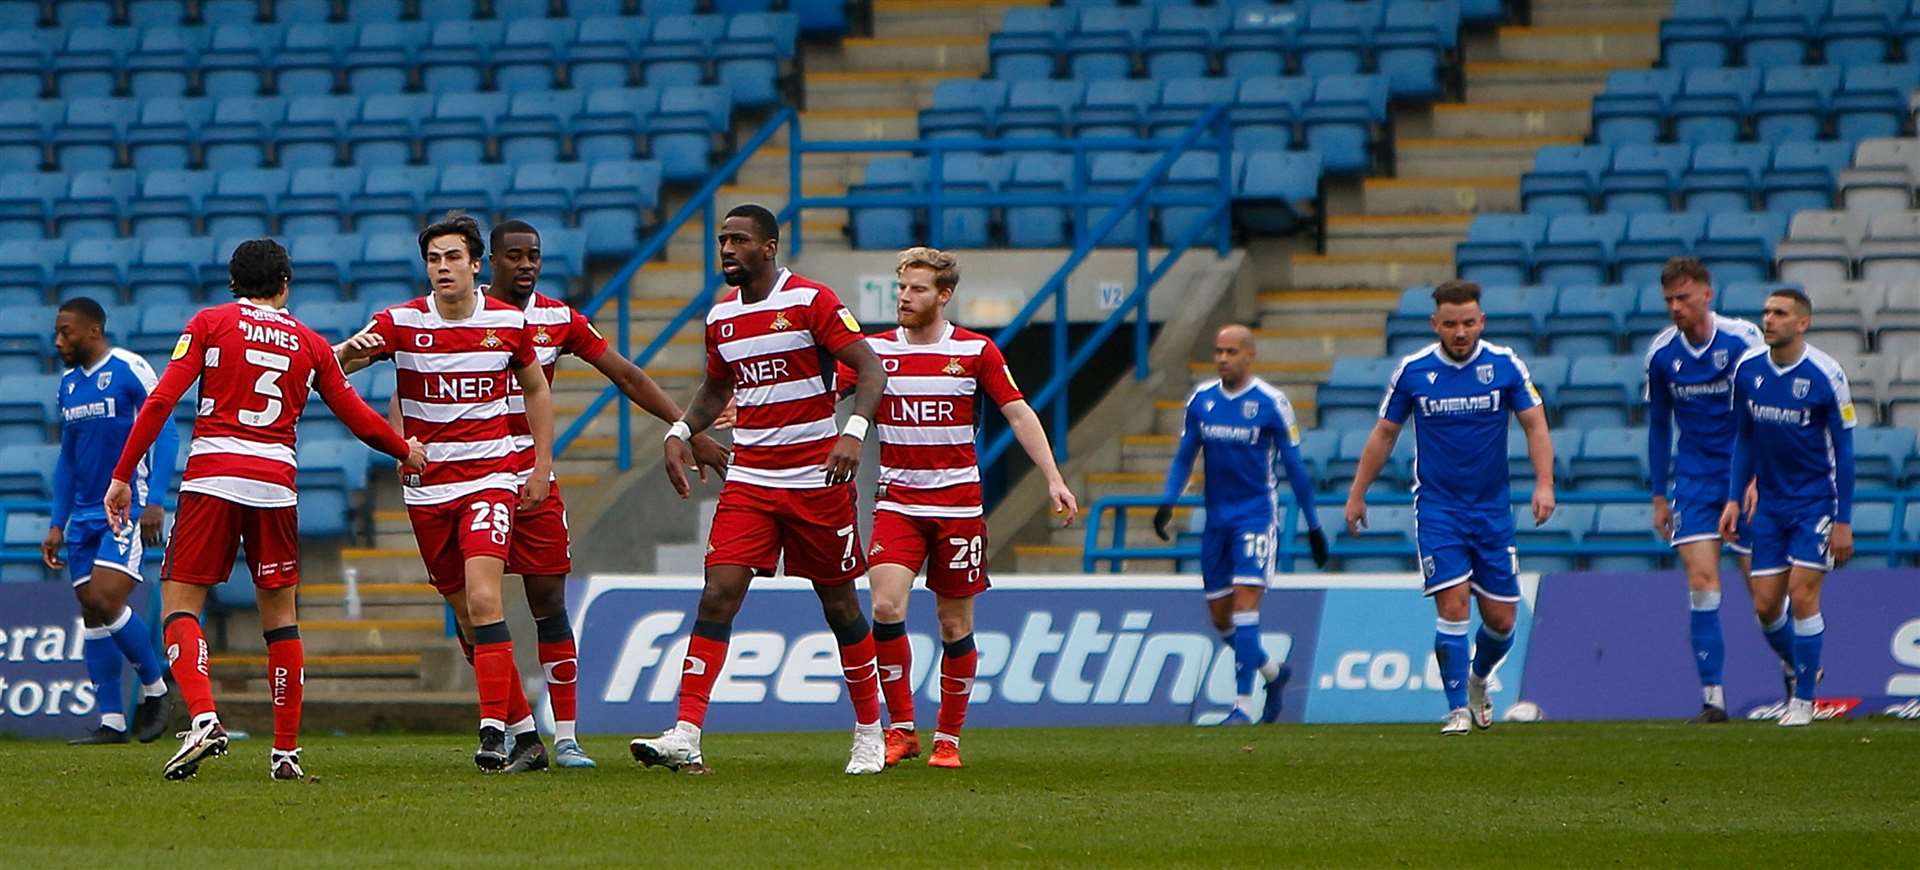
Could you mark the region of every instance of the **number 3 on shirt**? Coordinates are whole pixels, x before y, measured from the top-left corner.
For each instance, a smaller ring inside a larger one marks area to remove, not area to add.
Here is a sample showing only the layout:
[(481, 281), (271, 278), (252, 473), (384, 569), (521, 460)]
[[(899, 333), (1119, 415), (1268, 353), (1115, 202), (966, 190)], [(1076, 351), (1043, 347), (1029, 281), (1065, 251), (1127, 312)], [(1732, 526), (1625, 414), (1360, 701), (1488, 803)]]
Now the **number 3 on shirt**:
[(267, 397), (266, 407), (259, 411), (240, 411), (237, 416), (242, 424), (254, 427), (264, 427), (272, 425), (280, 416), (284, 408), (279, 378), (291, 368), (291, 358), (285, 355), (248, 347), (243, 356), (248, 363), (267, 370), (261, 372), (255, 383), (254, 390), (256, 394)]

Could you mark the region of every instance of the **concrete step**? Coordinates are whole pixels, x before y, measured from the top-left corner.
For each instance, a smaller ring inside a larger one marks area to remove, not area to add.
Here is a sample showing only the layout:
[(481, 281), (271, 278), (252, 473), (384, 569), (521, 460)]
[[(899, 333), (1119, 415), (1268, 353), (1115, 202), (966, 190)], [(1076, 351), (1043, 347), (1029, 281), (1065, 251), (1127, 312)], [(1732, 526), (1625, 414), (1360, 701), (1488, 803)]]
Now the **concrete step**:
[(1330, 215), (1327, 222), (1327, 252), (1333, 254), (1406, 253), (1450, 254), (1457, 243), (1465, 238), (1472, 215), (1464, 213), (1416, 214), (1398, 215)]
[(1604, 60), (1493, 61), (1469, 62), (1465, 68), (1467, 99), (1472, 100), (1588, 99), (1603, 90), (1607, 75), (1615, 70), (1644, 68), (1647, 63), (1638, 59)]
[(1541, 136), (1584, 136), (1590, 128), (1590, 101), (1582, 99), (1520, 99), (1516, 100), (1477, 100), (1455, 103), (1437, 103), (1432, 108), (1432, 138), (1507, 138)]
[(987, 36), (983, 34), (952, 33), (944, 31), (927, 31), (917, 34), (870, 37), (849, 37), (841, 40), (837, 51), (824, 51), (808, 54), (807, 73), (809, 84), (819, 73), (838, 72), (854, 72), (971, 70), (977, 72), (988, 67)]
[(1297, 287), (1317, 288), (1401, 286), (1438, 282), (1454, 276), (1452, 254), (1379, 254), (1325, 255), (1299, 254), (1292, 259), (1293, 281)]
[(1153, 432), (1160, 435), (1177, 437), (1183, 428), (1185, 402), (1181, 400), (1159, 400), (1154, 403), (1154, 421)]
[(940, 82), (952, 79), (975, 79), (983, 76), (985, 47), (983, 42), (979, 48), (982, 63), (967, 68), (917, 69), (846, 72), (808, 72), (806, 79), (807, 110), (800, 120), (806, 137), (835, 139), (847, 137), (825, 135), (812, 129), (809, 116), (822, 111), (869, 110), (896, 110), (914, 113), (931, 105), (933, 90)]
[[(1518, 176), (1468, 176), (1447, 178), (1368, 178), (1363, 181), (1363, 200), (1366, 213), (1370, 215), (1445, 214), (1517, 211), (1519, 207)], [(1306, 285), (1305, 281), (1296, 275), (1296, 283)]]
[[(1125, 536), (1126, 545), (1132, 547), (1153, 547), (1170, 546), (1161, 541), (1153, 530), (1150, 510), (1144, 519), (1130, 520)], [(1074, 549), (1076, 553), (1084, 552), (1086, 532), (1083, 527), (1077, 526), (1073, 528), (1053, 530), (1047, 543), (1053, 546)], [(1112, 546), (1111, 526), (1103, 525), (1099, 541), (1102, 546)], [(1184, 518), (1179, 518), (1170, 528), (1170, 532), (1184, 525)], [(1110, 523), (1110, 517), (1103, 519), (1103, 523)]]
[(1657, 21), (1614, 21), (1501, 27), (1498, 32), (1498, 53), (1501, 60), (1516, 61), (1637, 60), (1651, 63), (1659, 54)]
[[(831, 153), (812, 153), (803, 158), (803, 185), (807, 187), (822, 186), (845, 186), (862, 181), (868, 160), (866, 155)], [(757, 187), (784, 186), (790, 183), (790, 152), (784, 147), (764, 146), (741, 169), (734, 180), (738, 184)]]
[(1088, 472), (1085, 476), (1084, 490), (1089, 493), (1089, 501), (1100, 496), (1113, 495), (1159, 495), (1164, 487), (1166, 470), (1164, 465), (1154, 470)]
[(1553, 145), (1577, 145), (1583, 142), (1582, 136), (1534, 136), (1503, 138), (1464, 137), (1404, 138), (1396, 139), (1397, 176), (1406, 179), (1434, 177), (1480, 177), (1519, 176), (1530, 169), (1540, 148)]
[(1385, 352), (1385, 340), (1381, 327), (1353, 327), (1345, 328), (1312, 325), (1267, 327), (1254, 331), (1258, 358), (1264, 360), (1294, 360), (1344, 356), (1378, 356)]
[[(362, 607), (369, 609), (396, 606), (441, 605), (441, 598), (431, 587), (419, 584), (402, 583), (360, 582), (356, 584)], [(303, 614), (317, 614), (319, 608), (344, 608), (347, 595), (346, 583), (323, 583), (303, 582), (299, 588), (299, 606)], [(405, 510), (396, 509), (375, 511), (376, 528), (383, 530), (410, 531)]]
[(1019, 6), (1047, 6), (1047, 0), (999, 0), (995, 2), (973, 2), (969, 0), (874, 0), (874, 35), (882, 37), (939, 34), (986, 36), (998, 30), (1008, 8)]
[(1263, 315), (1269, 318), (1311, 316), (1314, 323), (1330, 326), (1381, 326), (1381, 315), (1396, 308), (1402, 289), (1398, 287), (1379, 287), (1375, 288), (1351, 288), (1335, 290), (1286, 290), (1260, 293), (1260, 302)]
[(1019, 573), (1054, 574), (1082, 573), (1083, 565), (1081, 555), (1084, 551), (1083, 547), (1075, 545), (1047, 544), (1015, 544), (1013, 548), (1016, 556), (1016, 569)]
[(1620, 22), (1657, 22), (1671, 11), (1672, 4), (1663, 0), (1611, 0), (1605, 3), (1595, 3), (1590, 0), (1534, 0), (1530, 9), (1534, 25), (1584, 25)]

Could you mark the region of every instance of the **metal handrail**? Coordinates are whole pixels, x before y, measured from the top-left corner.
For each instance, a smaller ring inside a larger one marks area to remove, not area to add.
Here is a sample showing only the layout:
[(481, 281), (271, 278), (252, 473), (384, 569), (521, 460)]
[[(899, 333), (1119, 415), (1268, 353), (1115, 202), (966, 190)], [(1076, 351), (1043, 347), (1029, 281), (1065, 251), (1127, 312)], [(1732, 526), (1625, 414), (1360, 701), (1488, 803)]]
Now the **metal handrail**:
[[(1164, 503), (1159, 496), (1130, 495), (1100, 497), (1088, 511), (1082, 569), (1087, 573), (1098, 573), (1097, 562), (1107, 560), (1109, 573), (1118, 573), (1125, 559), (1193, 560), (1201, 556), (1198, 546), (1131, 547), (1126, 544), (1127, 508), (1156, 507)], [(1893, 506), (1887, 541), (1855, 544), (1857, 555), (1885, 555), (1889, 567), (1898, 566), (1903, 557), (1920, 557), (1920, 539), (1903, 541), (1907, 503), (1917, 495), (1902, 489), (1857, 491), (1853, 503), (1889, 503)], [(1642, 543), (1620, 542), (1556, 544), (1534, 543), (1524, 547), (1527, 554), (1543, 556), (1671, 555), (1671, 548), (1654, 538)], [(1277, 494), (1279, 509), (1284, 512), (1275, 552), (1280, 571), (1293, 572), (1296, 561), (1308, 555), (1299, 532), (1300, 513), (1290, 491)], [(1557, 504), (1648, 504), (1649, 494), (1638, 490), (1556, 492)], [(1406, 544), (1366, 544), (1340, 540), (1338, 534), (1330, 536), (1331, 557), (1410, 556)], [(1395, 492), (1368, 495), (1368, 506), (1410, 506), (1414, 501), (1412, 494)], [(1342, 493), (1316, 494), (1315, 506), (1344, 507), (1346, 500)], [(1110, 511), (1113, 515), (1108, 546), (1100, 543), (1103, 519)], [(1204, 507), (1203, 498), (1185, 495), (1174, 503), (1179, 506)], [(1511, 493), (1511, 504), (1530, 504), (1530, 494)], [(1322, 523), (1330, 528), (1340, 522), (1323, 518)]]

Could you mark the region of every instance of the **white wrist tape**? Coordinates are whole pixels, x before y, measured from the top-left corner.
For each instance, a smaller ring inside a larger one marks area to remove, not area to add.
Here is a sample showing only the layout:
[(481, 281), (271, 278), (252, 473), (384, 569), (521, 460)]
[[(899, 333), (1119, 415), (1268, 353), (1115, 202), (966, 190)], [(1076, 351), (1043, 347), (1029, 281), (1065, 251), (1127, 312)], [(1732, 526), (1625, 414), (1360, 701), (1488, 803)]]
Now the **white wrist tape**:
[(842, 434), (863, 441), (868, 433), (871, 422), (866, 418), (858, 416), (853, 416), (848, 421)]
[(682, 420), (673, 423), (668, 430), (663, 441), (678, 438), (684, 441), (690, 441), (692, 434), (690, 427)]

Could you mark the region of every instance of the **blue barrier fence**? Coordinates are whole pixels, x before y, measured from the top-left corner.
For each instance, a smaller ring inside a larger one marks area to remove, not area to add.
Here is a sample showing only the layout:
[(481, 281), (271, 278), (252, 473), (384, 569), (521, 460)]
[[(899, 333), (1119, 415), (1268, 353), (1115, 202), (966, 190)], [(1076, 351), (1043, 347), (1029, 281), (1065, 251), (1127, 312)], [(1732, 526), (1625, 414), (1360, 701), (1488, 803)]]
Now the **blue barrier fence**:
[[(1128, 508), (1152, 508), (1164, 503), (1158, 496), (1107, 496), (1095, 501), (1087, 516), (1082, 570), (1088, 573), (1100, 572), (1099, 562), (1106, 561), (1105, 573), (1119, 573), (1127, 559), (1196, 560), (1200, 555), (1199, 545), (1183, 536), (1163, 546), (1128, 546)], [(1905, 518), (1909, 500), (1920, 495), (1904, 490), (1864, 490), (1856, 493), (1855, 504), (1880, 503), (1891, 504), (1891, 519), (1885, 540), (1861, 540), (1856, 529), (1856, 556), (1884, 556), (1888, 567), (1898, 567), (1903, 559), (1920, 557), (1920, 539), (1904, 540)], [(1360, 543), (1343, 539), (1345, 494), (1327, 494), (1315, 497), (1315, 506), (1322, 509), (1321, 520), (1328, 531), (1332, 558), (1410, 557), (1414, 554), (1406, 543)], [(1672, 549), (1650, 535), (1645, 542), (1530, 543), (1522, 547), (1523, 555), (1569, 557), (1627, 556), (1666, 557)], [(1284, 514), (1275, 546), (1278, 570), (1289, 573), (1310, 556), (1301, 529), (1301, 515), (1291, 494), (1282, 492), (1278, 499)], [(1641, 491), (1556, 491), (1556, 501), (1560, 506), (1620, 504), (1648, 506), (1648, 494)], [(1410, 493), (1369, 494), (1368, 507), (1413, 505)], [(1531, 493), (1516, 486), (1511, 502), (1516, 505), (1530, 504)], [(1199, 496), (1182, 496), (1175, 504), (1185, 507), (1205, 507)], [(1103, 528), (1108, 542), (1102, 544)]]

